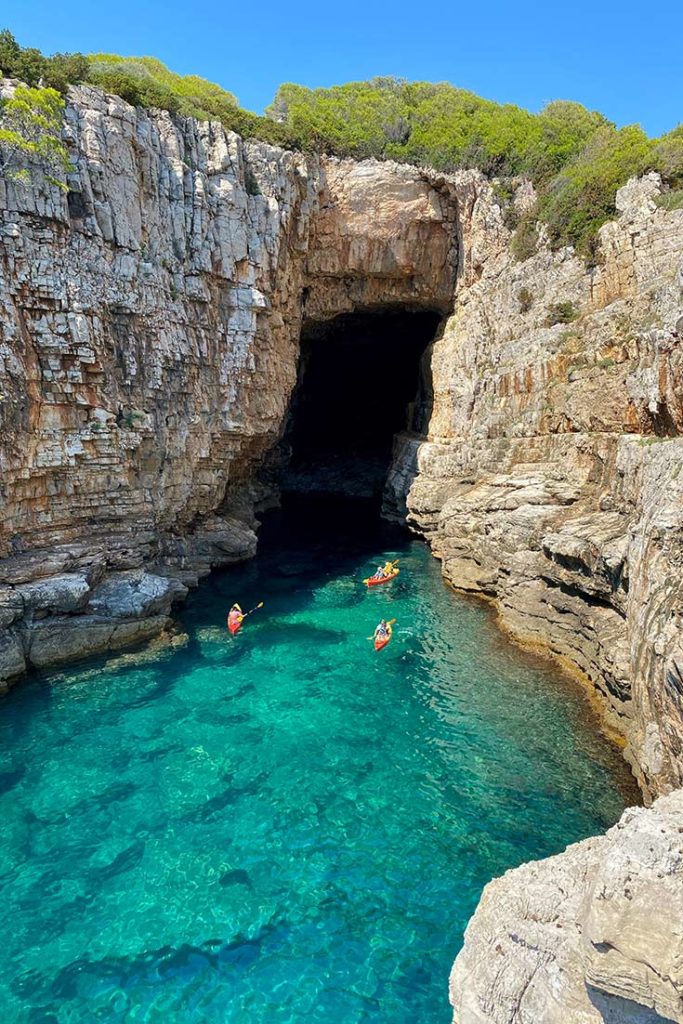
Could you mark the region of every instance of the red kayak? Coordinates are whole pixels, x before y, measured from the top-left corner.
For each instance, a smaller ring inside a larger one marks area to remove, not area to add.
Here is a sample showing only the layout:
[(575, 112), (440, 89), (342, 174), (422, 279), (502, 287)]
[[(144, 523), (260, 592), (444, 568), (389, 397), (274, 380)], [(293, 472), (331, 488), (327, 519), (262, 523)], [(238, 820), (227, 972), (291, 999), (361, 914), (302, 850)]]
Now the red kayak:
[(378, 578), (368, 578), (363, 581), (368, 587), (386, 583), (392, 580), (398, 575), (400, 571), (399, 569), (395, 569), (391, 574)]
[(387, 634), (384, 636), (379, 636), (375, 637), (374, 644), (375, 650), (378, 651), (382, 649), (387, 646), (390, 641), (392, 637), (392, 628), (389, 624)]
[(237, 634), (241, 628), (242, 624), (242, 620), (236, 620), (232, 621), (228, 621), (227, 627), (232, 635)]

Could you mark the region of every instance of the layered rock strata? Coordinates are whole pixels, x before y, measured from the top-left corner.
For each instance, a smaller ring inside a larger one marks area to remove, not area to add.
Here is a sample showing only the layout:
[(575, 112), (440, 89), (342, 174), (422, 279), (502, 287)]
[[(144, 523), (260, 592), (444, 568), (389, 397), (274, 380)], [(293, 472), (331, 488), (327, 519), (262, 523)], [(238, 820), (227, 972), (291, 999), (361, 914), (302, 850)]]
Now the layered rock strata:
[(386, 501), (394, 511), (407, 507), (409, 521), (428, 538), (448, 580), (456, 587), (493, 600), (501, 622), (517, 639), (549, 651), (585, 678), (617, 733), (627, 741), (626, 753), (647, 795), (664, 792), (683, 783), (683, 652), (681, 648), (683, 529), (683, 458), (681, 381), (683, 358), (683, 210), (667, 213), (656, 205), (660, 182), (653, 174), (622, 189), (618, 195), (619, 219), (601, 229), (605, 264), (590, 270), (568, 250), (553, 253), (542, 241), (533, 257), (519, 263), (510, 252), (508, 231), (481, 185), (463, 216), (462, 272), (457, 285), (455, 310), (434, 348), (432, 362), (434, 405), (427, 439), (408, 435), (399, 438)]
[(482, 188), (462, 215), (463, 240), (455, 309), (433, 351), (434, 409), (427, 437), (400, 436), (386, 498), (387, 509), (407, 518), (429, 540), (448, 580), (457, 588), (492, 600), (501, 624), (518, 640), (546, 651), (583, 678), (619, 738), (647, 798), (676, 789), (648, 810), (629, 811), (607, 836), (585, 841), (555, 858), (522, 867), (489, 884), (469, 926), (450, 981), (455, 1024), (657, 1024), (683, 1020), (683, 952), (681, 948), (683, 829), (683, 662), (683, 475), (681, 380), (683, 341), (683, 210), (666, 213), (656, 203), (661, 184), (654, 174), (619, 191), (617, 220), (601, 229), (604, 263), (590, 271), (568, 250), (553, 254), (542, 238), (535, 254), (521, 263), (510, 253), (510, 234)]
[[(313, 322), (361, 307), (401, 306), (445, 310), (451, 307), (457, 262), (456, 206), (417, 171), (395, 165), (316, 159), (241, 140), (218, 125), (144, 112), (96, 90), (79, 88), (71, 91), (66, 126), (74, 167), (67, 195), (35, 178), (30, 189), (0, 181), (0, 459), (2, 507), (0, 522), (0, 680), (8, 681), (24, 670), (145, 638), (167, 625), (172, 604), (209, 569), (250, 557), (255, 550), (253, 507), (260, 497), (255, 473), (265, 452), (279, 439), (295, 379), (303, 318)], [(134, 578), (139, 599), (128, 600)]]

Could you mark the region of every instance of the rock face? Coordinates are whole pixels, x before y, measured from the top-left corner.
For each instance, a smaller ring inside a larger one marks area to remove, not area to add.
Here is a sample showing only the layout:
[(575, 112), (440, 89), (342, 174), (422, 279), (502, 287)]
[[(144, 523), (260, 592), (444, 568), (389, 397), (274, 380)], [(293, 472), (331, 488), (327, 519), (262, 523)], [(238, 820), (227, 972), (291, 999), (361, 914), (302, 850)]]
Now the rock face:
[(651, 809), (630, 809), (606, 835), (571, 846), (561, 855), (517, 868), (489, 884), (467, 929), (464, 947), (451, 973), (450, 992), (455, 1024), (648, 1024), (683, 1021), (683, 840), (683, 790), (657, 800)]
[(509, 252), (509, 234), (483, 185), (475, 185), (471, 204), (461, 203), (461, 267), (454, 310), (433, 350), (434, 407), (427, 439), (407, 435), (399, 438), (386, 503), (395, 511), (407, 508), (410, 522), (428, 538), (448, 580), (458, 588), (494, 599), (503, 625), (519, 639), (552, 652), (589, 682), (616, 731), (628, 741), (626, 753), (647, 795), (683, 784), (683, 663), (681, 659), (683, 480), (681, 377), (683, 370), (683, 211), (666, 213), (653, 202), (661, 185), (652, 175), (619, 191), (619, 219), (601, 229), (605, 263), (591, 272), (567, 250), (554, 254), (543, 243), (534, 257), (518, 263)]
[[(427, 538), (453, 586), (494, 600), (503, 626), (582, 675), (618, 734), (648, 799), (683, 785), (683, 391), (683, 211), (665, 212), (655, 201), (662, 185), (653, 174), (619, 192), (617, 220), (601, 229), (604, 263), (591, 271), (568, 250), (553, 253), (543, 239), (529, 260), (515, 261), (503, 215), (491, 185), (474, 171), (448, 177), (396, 165), (308, 157), (241, 140), (220, 126), (136, 110), (117, 98), (82, 87), (71, 91), (66, 120), (74, 170), (68, 196), (36, 178), (31, 188), (0, 183), (0, 689), (31, 666), (44, 666), (149, 638), (169, 624), (173, 604), (211, 568), (250, 558), (256, 549), (254, 510), (269, 498), (259, 470), (281, 437), (296, 377), (301, 331), (343, 313), (400, 309), (437, 311), (446, 318), (428, 359), (432, 409), (412, 419), (421, 432), (398, 435), (384, 506)], [(678, 791), (647, 810), (629, 811), (614, 830), (540, 864), (525, 866), (488, 886), (454, 970), (452, 994), (457, 1024), (681, 1021), (681, 885), (683, 798)]]
[[(460, 270), (454, 311), (432, 351), (434, 406), (427, 437), (399, 436), (385, 501), (389, 513), (405, 516), (430, 542), (448, 580), (457, 588), (492, 599), (502, 624), (515, 638), (547, 651), (585, 680), (615, 732), (626, 740), (626, 752), (647, 799), (683, 784), (683, 575), (683, 453), (681, 389), (683, 326), (683, 210), (667, 214), (655, 203), (660, 182), (653, 174), (618, 193), (618, 219), (601, 230), (604, 264), (589, 272), (568, 250), (553, 254), (542, 241), (532, 258), (517, 263), (509, 249), (509, 234), (483, 184), (461, 184), (461, 230)], [(680, 789), (648, 810), (628, 811), (617, 828), (549, 860), (521, 867), (488, 885), (450, 979), (455, 1024), (644, 1024), (683, 1019), (683, 983), (680, 923), (683, 918), (683, 794)]]
[[(165, 576), (191, 586), (212, 568), (251, 557), (255, 550), (253, 507), (262, 495), (255, 479), (260, 462), (279, 437), (296, 377), (301, 324), (357, 308), (403, 305), (445, 311), (451, 307), (457, 266), (456, 205), (418, 171), (396, 165), (315, 159), (244, 141), (217, 125), (144, 112), (94, 89), (72, 89), (66, 117), (74, 167), (68, 196), (42, 182), (28, 189), (0, 180), (0, 459), (2, 510), (0, 525), (0, 685), (23, 670), (129, 641), (167, 624), (170, 605), (184, 590), (169, 588), (161, 606), (141, 599)], [(143, 569), (136, 600), (124, 597), (122, 578)]]

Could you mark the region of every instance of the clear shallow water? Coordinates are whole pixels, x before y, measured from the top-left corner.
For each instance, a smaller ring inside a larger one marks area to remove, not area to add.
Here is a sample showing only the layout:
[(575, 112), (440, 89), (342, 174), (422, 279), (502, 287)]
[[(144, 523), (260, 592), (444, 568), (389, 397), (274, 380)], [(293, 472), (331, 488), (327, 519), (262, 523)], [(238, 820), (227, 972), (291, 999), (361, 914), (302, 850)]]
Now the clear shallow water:
[[(299, 1024), (303, 1022), (429, 1024), (448, 1021), (447, 976), (468, 918), (486, 881), (522, 860), (547, 855), (615, 821), (631, 792), (622, 763), (586, 723), (582, 699), (550, 670), (505, 643), (482, 606), (458, 599), (443, 586), (437, 565), (422, 544), (380, 534), (367, 523), (346, 537), (340, 522), (326, 512), (314, 537), (271, 525), (258, 561), (204, 583), (182, 618), (190, 641), (171, 652), (82, 667), (21, 685), (0, 706), (0, 996), (3, 1024), (89, 1024), (94, 1021), (164, 1024)], [(369, 592), (358, 583), (384, 557), (401, 556), (402, 573), (392, 585)], [(267, 601), (235, 640), (224, 631), (226, 608), (236, 598), (245, 606)], [(366, 639), (381, 616), (398, 618), (392, 643), (378, 655)]]

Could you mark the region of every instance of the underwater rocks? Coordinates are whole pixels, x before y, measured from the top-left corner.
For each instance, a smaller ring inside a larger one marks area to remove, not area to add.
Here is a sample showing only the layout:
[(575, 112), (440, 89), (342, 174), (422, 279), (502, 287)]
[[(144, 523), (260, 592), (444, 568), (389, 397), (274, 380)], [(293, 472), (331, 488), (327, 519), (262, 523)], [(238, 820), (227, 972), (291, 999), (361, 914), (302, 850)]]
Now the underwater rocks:
[(521, 866), (488, 884), (466, 932), (464, 946), (452, 969), (450, 988), (455, 1024), (665, 1024), (669, 1021), (683, 1022), (683, 939), (680, 926), (683, 916), (683, 790), (657, 800), (651, 808), (630, 808), (607, 834), (574, 845), (558, 856)]

